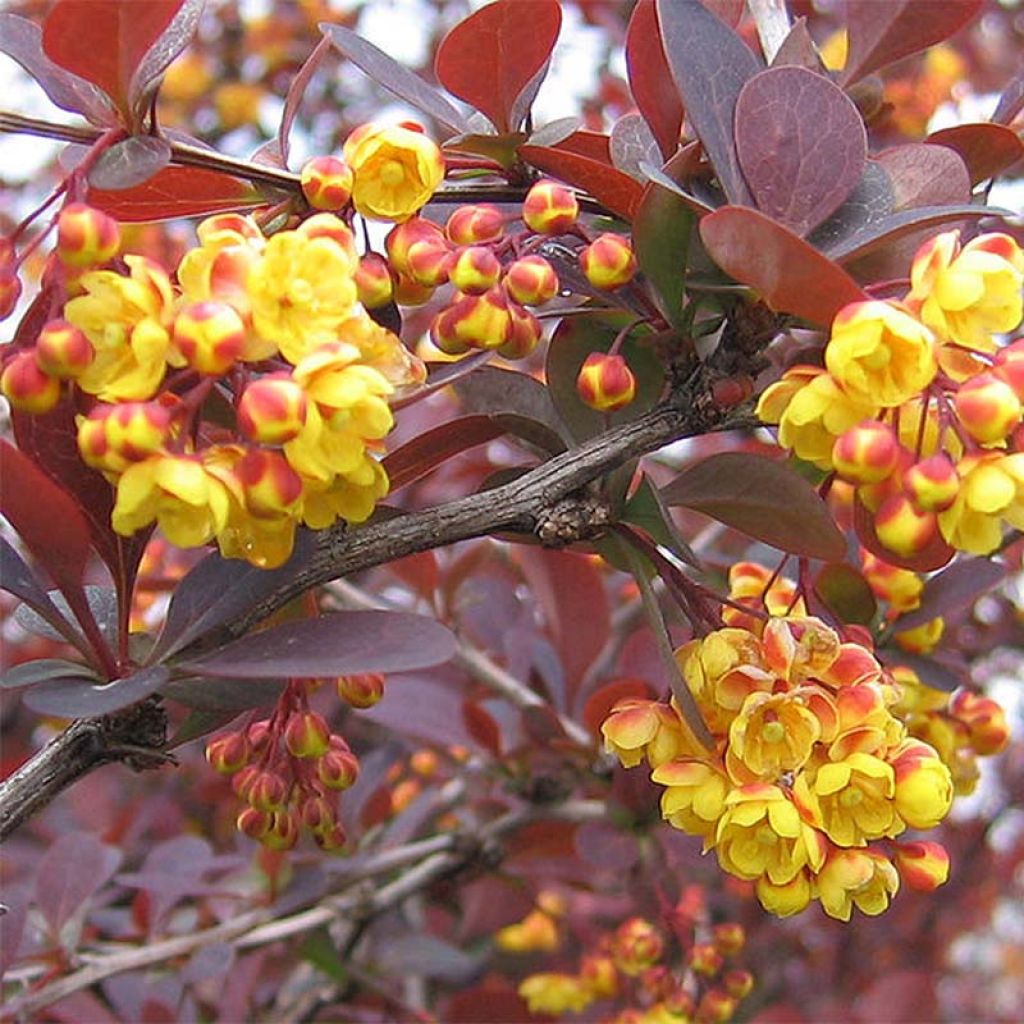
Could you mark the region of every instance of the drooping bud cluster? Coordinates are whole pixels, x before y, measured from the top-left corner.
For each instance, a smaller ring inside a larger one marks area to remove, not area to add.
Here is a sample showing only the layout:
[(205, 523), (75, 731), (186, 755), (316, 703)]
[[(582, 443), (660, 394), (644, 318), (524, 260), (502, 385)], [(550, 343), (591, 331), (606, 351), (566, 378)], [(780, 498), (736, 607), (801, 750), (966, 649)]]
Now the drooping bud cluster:
[(305, 830), (324, 851), (341, 850), (346, 836), (338, 820), (338, 795), (353, 785), (358, 776), (360, 763), (344, 739), (332, 731), (323, 717), (308, 708), (308, 683), (293, 680), (283, 692), (270, 719), (255, 720), (238, 730), (222, 734), (207, 742), (206, 759), (217, 772), (232, 777), (232, 789), (246, 805), (237, 816), (237, 830), (272, 849), (291, 849)]
[(1024, 338), (1001, 346), (995, 335), (1015, 330), (1021, 324), (1024, 253), (1010, 236), (999, 234), (982, 235), (961, 247), (957, 230), (939, 235), (920, 248), (911, 267), (911, 288), (901, 302), (864, 301), (845, 306), (835, 318), (825, 352), (825, 368), (804, 365), (792, 368), (762, 395), (757, 411), (764, 421), (779, 424), (779, 442), (800, 457), (854, 485), (875, 536), (862, 538), (870, 546), (885, 549), (897, 560), (907, 560), (940, 546), (986, 555), (1001, 545), (1003, 524), (1020, 528), (1024, 520), (1024, 452), (1020, 428), (1024, 398)]
[[(753, 883), (762, 906), (781, 917), (797, 913), (816, 898), (828, 915), (848, 921), (854, 906), (871, 915), (883, 913), (899, 885), (898, 838), (908, 829), (933, 829), (948, 813), (955, 793), (950, 768), (935, 746), (919, 738), (900, 703), (902, 691), (898, 681), (880, 665), (859, 631), (856, 640), (842, 637), (818, 619), (806, 615), (790, 582), (774, 581), (765, 568), (743, 562), (731, 571), (732, 599), (738, 606), (725, 608), (726, 627), (686, 644), (675, 653), (683, 676), (715, 741), (711, 750), (701, 745), (674, 704), (629, 699), (615, 706), (602, 727), (607, 746), (627, 767), (647, 761), (653, 781), (663, 787), (662, 814), (674, 827), (702, 837), (725, 871)], [(753, 592), (760, 581), (763, 602), (758, 616)], [(945, 867), (935, 869), (932, 888), (945, 880)], [(929, 863), (948, 866), (936, 847)], [(992, 716), (987, 704), (979, 717)]]
[[(611, 1004), (600, 1017), (616, 1024), (644, 1024), (650, 1022), (690, 1021), (694, 1024), (728, 1024), (742, 1001), (753, 990), (754, 975), (732, 963), (746, 941), (743, 926), (731, 921), (716, 925), (688, 922), (683, 901), (672, 915), (675, 925), (671, 934), (638, 915), (624, 921), (613, 931), (601, 934), (596, 942), (591, 938), (575, 972), (547, 972), (531, 974), (520, 983), (518, 990), (532, 1012), (557, 1016), (581, 1012), (598, 1000)], [(555, 951), (560, 943), (557, 920), (562, 914), (546, 911), (541, 907), (542, 893), (537, 906), (524, 920), (497, 933), (498, 945), (507, 952)]]

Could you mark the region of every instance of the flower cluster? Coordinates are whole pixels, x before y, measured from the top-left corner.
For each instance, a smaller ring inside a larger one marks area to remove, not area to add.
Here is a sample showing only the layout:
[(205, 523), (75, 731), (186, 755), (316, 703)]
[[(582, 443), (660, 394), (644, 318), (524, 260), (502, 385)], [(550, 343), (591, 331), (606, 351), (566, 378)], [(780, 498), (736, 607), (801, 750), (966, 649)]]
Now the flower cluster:
[[(741, 1001), (752, 991), (754, 979), (749, 971), (729, 965), (746, 943), (742, 926), (733, 922), (701, 927), (686, 938), (677, 934), (678, 944), (645, 918), (633, 916), (591, 944), (582, 957), (577, 972), (547, 972), (531, 974), (520, 983), (519, 992), (531, 1012), (557, 1015), (582, 1012), (598, 1000), (619, 1007), (618, 1012), (606, 1009), (601, 1018), (617, 1024), (668, 1024), (686, 1020), (699, 1024), (724, 1024), (731, 1020)], [(514, 933), (539, 916), (557, 917), (543, 910), (538, 899), (538, 906), (524, 921), (510, 927)], [(498, 934), (499, 946), (515, 953), (557, 947), (553, 945), (514, 948), (501, 941), (505, 931)], [(532, 929), (540, 935), (537, 924)]]
[(754, 592), (762, 593), (772, 578), (762, 567), (742, 562), (731, 571), (734, 606), (724, 610), (725, 627), (681, 647), (676, 655), (683, 676), (714, 739), (713, 749), (702, 747), (673, 703), (633, 700), (618, 703), (602, 727), (607, 744), (627, 767), (647, 760), (653, 781), (663, 787), (662, 813), (673, 826), (704, 839), (705, 849), (715, 851), (722, 869), (752, 883), (764, 908), (783, 917), (801, 911), (815, 898), (829, 915), (848, 921), (853, 907), (872, 915), (885, 911), (902, 878), (913, 887), (933, 888), (945, 880), (949, 860), (938, 844), (893, 842), (908, 829), (925, 830), (935, 827), (949, 811), (954, 793), (951, 772), (935, 747), (913, 735), (900, 714), (904, 688), (880, 665), (858, 630), (845, 638), (804, 611), (787, 581), (775, 581), (765, 596), (768, 620), (753, 615)]
[(389, 486), (376, 454), (393, 424), (389, 396), (422, 380), (423, 365), (391, 333), (373, 321), (358, 300), (355, 280), (358, 258), (351, 230), (332, 213), (317, 213), (291, 229), (266, 237), (252, 220), (231, 214), (210, 217), (198, 227), (199, 245), (184, 254), (174, 279), (157, 263), (131, 253), (110, 264), (118, 246), (118, 225), (96, 209), (69, 205), (59, 215), (57, 256), (70, 273), (62, 316), (45, 324), (34, 345), (11, 353), (0, 386), (16, 409), (42, 414), (55, 406), (67, 386), (79, 411), (78, 442), (82, 458), (117, 487), (111, 525), (126, 536), (155, 523), (172, 543), (191, 548), (215, 539), (225, 557), (241, 557), (266, 568), (282, 564), (291, 552), (298, 523), (320, 529), (339, 519), (365, 521)]
[(921, 247), (913, 260), (910, 289), (901, 302), (870, 300), (849, 304), (836, 315), (824, 353), (825, 368), (800, 364), (762, 394), (757, 412), (764, 421), (778, 425), (779, 442), (797, 455), (854, 486), (874, 541), (898, 560), (912, 559), (937, 545), (986, 555), (1001, 545), (1003, 524), (1024, 528), (1024, 440), (1019, 429), (1024, 399), (1024, 338), (1000, 346), (996, 337), (1021, 325), (1024, 253), (1013, 239), (1003, 234), (983, 234), (961, 247), (957, 230), (939, 235)]

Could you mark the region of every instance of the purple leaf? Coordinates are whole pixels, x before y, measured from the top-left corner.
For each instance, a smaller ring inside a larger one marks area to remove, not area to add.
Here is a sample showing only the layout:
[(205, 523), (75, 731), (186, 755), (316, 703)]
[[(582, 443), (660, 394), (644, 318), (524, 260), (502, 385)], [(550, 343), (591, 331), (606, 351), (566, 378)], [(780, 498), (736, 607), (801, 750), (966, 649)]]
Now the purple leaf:
[(606, 822), (586, 822), (577, 828), (574, 838), (576, 850), (581, 858), (588, 864), (605, 871), (626, 872), (636, 864), (640, 857), (641, 851), (637, 835), (630, 831), (617, 828)]
[(824, 566), (814, 581), (814, 590), (826, 607), (843, 623), (870, 625), (877, 611), (877, 603), (869, 585), (862, 574), (848, 563), (837, 562)]
[(846, 5), (849, 43), (847, 62), (839, 78), (844, 87), (876, 70), (946, 39), (970, 21), (982, 6), (984, 0), (884, 0), (847, 0)]
[(85, 649), (85, 642), (74, 625), (65, 618), (40, 584), (31, 570), (18, 553), (6, 539), (0, 538), (0, 588), (16, 596), (72, 644), (80, 649)]
[(955, 562), (950, 567), (926, 580), (918, 608), (899, 617), (894, 626), (894, 632), (899, 633), (918, 627), (937, 617), (948, 617), (971, 608), (977, 600), (989, 592), (1006, 578), (1009, 570), (1006, 565), (985, 558), (978, 557)]
[(895, 210), (947, 204), (967, 204), (970, 199), (970, 178), (962, 158), (951, 148), (921, 143), (913, 143), (886, 149), (875, 158), (887, 173), (892, 184)]
[(187, 678), (172, 679), (160, 688), (161, 695), (191, 708), (207, 711), (237, 711), (264, 706), (274, 703), (286, 681), (284, 678), (274, 679), (231, 679), (196, 676)]
[(196, 565), (178, 584), (172, 597), (162, 632), (150, 657), (151, 662), (166, 658), (217, 629), (225, 623), (253, 608), (293, 577), (310, 559), (314, 546), (312, 536), (307, 530), (297, 532), (293, 554), (283, 566), (272, 570), (264, 570), (238, 560), (224, 559), (217, 553), (211, 554)]
[(122, 860), (122, 854), (119, 850), (103, 843), (90, 833), (72, 832), (60, 835), (39, 861), (35, 883), (35, 901), (53, 932), (57, 933), (87, 899), (111, 878)]
[(771, 67), (798, 66), (822, 75), (827, 73), (823, 65), (807, 26), (807, 18), (801, 15), (794, 22), (771, 62)]
[(44, 658), (21, 663), (5, 670), (0, 678), (0, 689), (15, 689), (57, 679), (68, 678), (80, 678), (96, 681), (97, 677), (83, 664), (56, 658)]
[(493, 367), (482, 367), (468, 377), (455, 381), (454, 388), (463, 409), (468, 413), (502, 417), (506, 414), (533, 421), (546, 429), (546, 445), (554, 453), (565, 450), (565, 445), (559, 440), (564, 434), (564, 428), (547, 388), (530, 375), (517, 371)]
[(895, 202), (891, 180), (884, 168), (872, 159), (867, 159), (859, 181), (842, 205), (823, 223), (818, 226), (808, 237), (808, 241), (817, 248), (830, 255), (832, 248), (847, 238), (871, 224), (881, 221), (894, 211)]
[(1011, 80), (1002, 93), (992, 117), (994, 123), (1009, 126), (1024, 107), (1024, 66)]
[(435, 88), (378, 48), (343, 26), (321, 23), (320, 30), (336, 49), (380, 85), (457, 133), (469, 132), (469, 124), (460, 112)]
[[(713, 212), (716, 207), (697, 196), (687, 191), (669, 176), (665, 171), (644, 161), (639, 168), (648, 180), (675, 194), (686, 204), (688, 208), (699, 216)], [(634, 219), (639, 215), (639, 209)]]
[(710, 160), (730, 202), (750, 205), (751, 197), (738, 162), (733, 133), (735, 106), (742, 87), (764, 66), (735, 32), (697, 0), (657, 0), (657, 12), (665, 54), (687, 115)]
[(654, 0), (639, 0), (634, 9), (628, 25), (625, 46), (625, 53), (630, 89), (637, 107), (649, 126), (658, 143), (662, 159), (668, 159), (677, 150), (684, 114), (665, 55), (656, 14)]
[(134, 73), (129, 87), (128, 98), (135, 118), (141, 122), (157, 85), (160, 77), (172, 62), (186, 47), (195, 33), (205, 0), (185, 0), (169, 24), (145, 53)]
[(958, 153), (968, 169), (972, 186), (996, 176), (1011, 166), (1024, 156), (1024, 141), (1011, 129), (1003, 125), (990, 123), (967, 123), (934, 132), (926, 138), (925, 143), (949, 147)]
[(842, 560), (846, 552), (846, 539), (836, 525), (827, 506), (814, 488), (787, 463), (748, 453), (728, 452), (712, 456), (689, 467), (661, 489), (661, 497), (668, 505), (680, 505), (703, 513), (750, 536), (785, 551), (830, 562)]
[(610, 153), (613, 164), (618, 169), (641, 181), (646, 177), (640, 165), (656, 163), (660, 161), (660, 153), (657, 142), (644, 118), (639, 114), (632, 113), (620, 117), (612, 127), (610, 135)]
[(108, 99), (102, 91), (90, 82), (61, 67), (50, 59), (42, 49), (42, 30), (34, 23), (14, 14), (0, 12), (0, 50), (16, 61), (40, 86), (55, 105), (70, 112), (82, 114), (90, 122), (97, 125), (111, 125), (116, 123), (116, 115)]
[(110, 147), (98, 159), (88, 175), (90, 187), (107, 190), (121, 190), (131, 188), (150, 179), (170, 162), (172, 152), (170, 144), (162, 137), (145, 135), (130, 137)]
[(735, 136), (738, 161), (758, 209), (802, 235), (826, 219), (843, 203), (860, 179), (867, 153), (867, 140), (862, 118), (851, 100), (828, 79), (799, 66), (772, 67), (751, 77), (740, 91), (735, 107)]
[(167, 667), (159, 665), (142, 670), (124, 678), (105, 682), (83, 677), (68, 677), (37, 683), (23, 696), (23, 704), (38, 713), (71, 719), (98, 717), (134, 704), (158, 691), (170, 677), (170, 671)]
[(294, 119), (297, 114), (306, 91), (312, 78), (324, 60), (332, 45), (330, 40), (324, 36), (318, 43), (290, 83), (286, 97), (277, 137), (276, 164), (283, 167), (287, 166), (290, 144), (290, 133)]
[(211, 653), (184, 663), (182, 667), (195, 674), (231, 678), (268, 679), (282, 677), (311, 678), (365, 672), (398, 672), (440, 664), (450, 659), (455, 651), (455, 638), (449, 630), (433, 619), (408, 613), (375, 611), (344, 611), (282, 624), (242, 638)]
[(937, 656), (922, 656), (897, 649), (880, 648), (877, 653), (880, 660), (888, 667), (906, 666), (916, 673), (922, 683), (934, 689), (949, 692), (970, 683), (970, 669), (962, 659), (956, 660), (941, 659)]

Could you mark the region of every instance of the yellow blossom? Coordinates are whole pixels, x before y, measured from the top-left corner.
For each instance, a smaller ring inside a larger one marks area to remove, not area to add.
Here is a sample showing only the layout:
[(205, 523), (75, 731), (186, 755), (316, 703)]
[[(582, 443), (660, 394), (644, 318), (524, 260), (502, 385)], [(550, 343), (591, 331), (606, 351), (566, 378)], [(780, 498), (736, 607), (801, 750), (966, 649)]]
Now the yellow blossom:
[(1001, 520), (1018, 529), (1024, 529), (1024, 453), (1018, 452), (1008, 455), (992, 452), (963, 458), (957, 468), (961, 478), (961, 486), (952, 505), (938, 515), (939, 528), (946, 541), (953, 547), (978, 555), (988, 554), (998, 548), (1002, 540)]
[(343, 158), (355, 174), (351, 200), (357, 211), (366, 217), (397, 222), (405, 221), (425, 205), (443, 180), (445, 169), (441, 151), (434, 142), (421, 133), (399, 126), (384, 126), (371, 123), (360, 126), (347, 139), (343, 148)]
[(730, 725), (727, 764), (730, 776), (737, 782), (747, 783), (759, 780), (776, 781), (783, 773), (798, 769), (806, 762), (821, 734), (821, 723), (805, 702), (800, 690), (789, 693), (770, 694), (761, 692), (751, 694), (746, 698), (739, 714)]
[(774, 884), (766, 874), (757, 880), (755, 890), (759, 901), (767, 912), (779, 917), (788, 917), (805, 910), (812, 898), (812, 886), (808, 871), (804, 868), (786, 883)]
[(551, 951), (558, 948), (559, 940), (557, 925), (551, 916), (539, 909), (534, 909), (521, 921), (501, 928), (495, 935), (495, 944), (504, 951), (514, 953), (523, 953), (539, 951)]
[(906, 739), (886, 757), (895, 770), (895, 797), (897, 812), (910, 828), (927, 829), (935, 827), (948, 813), (953, 799), (953, 789), (950, 771), (931, 746), (914, 739)]
[(930, 384), (937, 370), (934, 338), (930, 330), (906, 312), (887, 302), (871, 300), (847, 305), (835, 317), (825, 355), (828, 371), (849, 394), (860, 401), (876, 403), (884, 407), (897, 406), (909, 400)]
[(822, 907), (829, 916), (845, 921), (849, 920), (854, 906), (868, 916), (877, 916), (886, 910), (892, 897), (899, 889), (899, 876), (889, 859), (875, 849), (837, 849), (832, 851), (823, 869), (817, 874), (816, 885)]
[(714, 833), (716, 825), (724, 810), (726, 796), (730, 788), (729, 781), (721, 770), (699, 760), (678, 757), (659, 765), (651, 775), (652, 781), (666, 787), (661, 799), (662, 816), (674, 826), (688, 833), (709, 839)]
[(579, 1013), (592, 1002), (594, 997), (582, 978), (564, 973), (547, 972), (530, 975), (519, 984), (518, 993), (526, 1002), (531, 1013), (543, 1013), (558, 1015), (567, 1012)]
[(606, 751), (616, 753), (624, 767), (634, 767), (646, 757), (653, 768), (671, 759), (693, 753), (700, 748), (675, 708), (662, 702), (637, 699), (627, 699), (617, 703), (601, 727)]

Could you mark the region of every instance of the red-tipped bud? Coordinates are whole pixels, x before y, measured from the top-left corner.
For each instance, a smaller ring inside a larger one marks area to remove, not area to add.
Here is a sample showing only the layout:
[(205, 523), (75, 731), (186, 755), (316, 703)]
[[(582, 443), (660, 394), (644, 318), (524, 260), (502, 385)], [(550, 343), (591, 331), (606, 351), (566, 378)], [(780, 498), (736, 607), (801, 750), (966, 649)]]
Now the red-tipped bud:
[(508, 297), (502, 289), (496, 286), (481, 296), (467, 295), (458, 296), (455, 301), (436, 318), (432, 330), (432, 337), (437, 345), (447, 352), (443, 345), (460, 344), (483, 349), (498, 348), (511, 338), (512, 322)]
[(58, 218), (57, 255), (63, 264), (73, 267), (88, 267), (107, 262), (117, 253), (120, 245), (120, 234), (117, 222), (101, 211), (81, 203), (72, 203), (64, 207)]
[(355, 708), (366, 709), (374, 706), (382, 699), (384, 692), (384, 676), (379, 673), (362, 673), (337, 678), (336, 685), (338, 697)]
[(428, 302), (435, 292), (435, 288), (419, 284), (411, 278), (402, 273), (397, 273), (394, 280), (393, 291), (393, 299), (398, 305), (413, 306), (421, 306)]
[(224, 373), (234, 365), (242, 353), (246, 337), (245, 326), (238, 312), (228, 303), (213, 301), (203, 301), (185, 307), (174, 320), (173, 341), (188, 365), (202, 374), (218, 376)]
[(663, 1000), (666, 1010), (680, 1020), (680, 1023), (691, 1020), (696, 1010), (695, 998), (681, 987), (677, 986), (675, 991)]
[(273, 817), (270, 812), (259, 810), (253, 807), (243, 808), (236, 820), (236, 827), (239, 832), (256, 841), (261, 841), (272, 825)]
[(293, 713), (289, 718), (284, 731), (285, 743), (290, 753), (295, 757), (305, 759), (319, 758), (330, 749), (330, 730), (324, 718), (316, 712)]
[(299, 837), (299, 822), (297, 814), (289, 809), (275, 812), (272, 816), (270, 828), (265, 832), (260, 841), (265, 847), (275, 850), (288, 850), (295, 846)]
[(724, 959), (722, 954), (713, 943), (695, 943), (690, 949), (688, 957), (688, 964), (696, 973), (711, 977), (717, 974), (723, 965)]
[(736, 1009), (737, 1001), (725, 991), (720, 989), (712, 989), (704, 993), (699, 1002), (694, 1018), (695, 1024), (727, 1024), (731, 1021)]
[(334, 852), (343, 848), (346, 842), (347, 838), (345, 831), (340, 825), (336, 824), (332, 829), (324, 833), (314, 833), (314, 839), (318, 847), (326, 852)]
[(360, 260), (354, 275), (359, 300), (366, 309), (370, 310), (379, 308), (390, 302), (394, 294), (394, 283), (386, 260), (378, 253), (366, 253)]
[(437, 250), (450, 254), (450, 247), (441, 228), (432, 222), (420, 217), (414, 217), (392, 228), (385, 240), (385, 247), (392, 270), (407, 276), (411, 276), (411, 267), (409, 256), (412, 246), (418, 244), (425, 245), (425, 251)]
[(334, 808), (328, 800), (321, 796), (312, 796), (304, 799), (301, 810), (301, 820), (304, 827), (314, 834), (325, 834), (331, 831), (337, 823)]
[(633, 401), (636, 391), (636, 380), (623, 356), (595, 352), (587, 356), (583, 363), (576, 381), (577, 392), (584, 403), (592, 408), (602, 412), (613, 411), (624, 407)]
[(303, 481), (280, 452), (262, 449), (248, 451), (235, 467), (235, 475), (242, 487), (247, 510), (257, 517), (277, 518), (291, 511), (303, 495)]
[(1022, 413), (1021, 401), (1011, 386), (993, 373), (986, 372), (968, 380), (961, 385), (954, 399), (954, 405), (958, 419), (970, 435), (984, 445), (1003, 441), (1020, 421)]
[(937, 521), (935, 513), (918, 509), (906, 494), (896, 494), (884, 501), (875, 515), (875, 529), (879, 540), (884, 546), (902, 557), (909, 557), (921, 552), (936, 537)]
[(0, 268), (0, 320), (6, 319), (15, 310), (22, 291), (21, 281), (14, 269)]
[(302, 168), (300, 178), (302, 191), (309, 205), (317, 210), (334, 211), (342, 209), (349, 201), (354, 180), (352, 170), (342, 159), (327, 155), (312, 157)]
[(244, 733), (229, 733), (210, 740), (207, 744), (205, 754), (208, 763), (220, 774), (233, 775), (248, 763), (251, 755), (251, 748)]
[(248, 802), (250, 793), (254, 782), (261, 773), (261, 769), (256, 764), (248, 764), (237, 771), (232, 778), (231, 785), (233, 791), (239, 798)]
[(915, 654), (928, 654), (937, 646), (945, 630), (945, 620), (941, 617), (936, 617), (912, 629), (897, 633), (894, 638), (896, 644), (901, 650)]
[(660, 932), (651, 924), (642, 918), (634, 917), (624, 922), (616, 931), (612, 939), (612, 956), (618, 969), (631, 976), (637, 976), (660, 959), (664, 945)]
[(449, 271), (449, 279), (454, 286), (464, 293), (473, 294), (482, 294), (495, 285), (501, 276), (501, 264), (490, 248), (482, 246), (470, 246), (458, 253)]
[(407, 255), (408, 269), (408, 276), (420, 286), (435, 288), (447, 282), (449, 278), (449, 273), (455, 258), (446, 241), (423, 240), (415, 242), (409, 247)]
[(727, 922), (715, 925), (713, 929), (713, 941), (715, 946), (722, 954), (727, 956), (736, 954), (742, 950), (746, 942), (745, 930), (739, 922)]
[(543, 326), (538, 318), (518, 304), (510, 303), (509, 309), (512, 325), (511, 337), (496, 350), (504, 359), (515, 360), (524, 358), (533, 352), (543, 335)]
[(357, 263), (358, 255), (354, 237), (352, 231), (340, 218), (329, 212), (322, 212), (313, 215), (302, 222), (296, 230), (309, 238), (326, 238), (332, 240), (342, 249), (353, 264)]
[(602, 290), (613, 290), (629, 282), (636, 273), (637, 263), (629, 240), (624, 236), (612, 233), (604, 233), (583, 249), (579, 258), (581, 268), (590, 283), (595, 287)]
[(542, 180), (532, 186), (524, 200), (522, 208), (522, 217), (527, 226), (534, 232), (547, 235), (557, 235), (565, 232), (575, 224), (579, 214), (579, 206), (574, 191), (552, 180)]
[(244, 436), (254, 441), (265, 444), (282, 444), (296, 437), (306, 422), (308, 407), (306, 394), (301, 385), (285, 373), (266, 376), (249, 384), (240, 398), (237, 411), (237, 423)]
[(38, 365), (34, 350), (24, 350), (17, 353), (7, 364), (0, 378), (0, 391), (8, 400), (14, 409), (32, 414), (43, 414), (53, 409), (60, 399), (61, 387), (59, 380), (44, 373)]
[(342, 790), (347, 789), (353, 785), (358, 777), (359, 771), (359, 761), (350, 750), (332, 747), (316, 761), (317, 777), (323, 785), (332, 790)]
[(997, 352), (992, 371), (994, 375), (1009, 385), (1021, 401), (1024, 402), (1024, 337), (1015, 340)]
[(991, 698), (960, 689), (954, 696), (950, 705), (950, 713), (967, 726), (970, 745), (977, 754), (986, 756), (998, 753), (1006, 747), (1009, 739), (1009, 729), (1004, 708)]
[(503, 280), (504, 287), (512, 299), (523, 305), (537, 306), (542, 305), (554, 298), (558, 294), (559, 284), (557, 274), (549, 261), (538, 255), (528, 255), (514, 261), (506, 270)]
[(257, 772), (247, 781), (245, 797), (252, 807), (264, 811), (275, 811), (284, 806), (288, 795), (288, 787), (280, 774), (269, 770), (262, 770)]
[(894, 431), (889, 425), (873, 420), (866, 420), (845, 431), (835, 442), (832, 452), (832, 464), (843, 479), (855, 484), (873, 484), (884, 480), (892, 474), (900, 460), (900, 443)]
[(903, 477), (903, 488), (919, 508), (930, 511), (941, 511), (951, 506), (960, 489), (960, 480), (955, 466), (950, 457), (943, 452), (939, 452), (905, 470)]
[(247, 730), (247, 736), (254, 753), (259, 753), (267, 749), (271, 738), (270, 720), (264, 719), (252, 723)]
[(902, 878), (910, 888), (920, 891), (932, 891), (948, 880), (950, 864), (947, 851), (938, 843), (927, 841), (895, 844), (894, 862)]
[(739, 1001), (744, 998), (753, 990), (754, 978), (750, 971), (741, 969), (733, 969), (723, 975), (722, 981), (728, 994)]
[(80, 329), (64, 320), (52, 320), (47, 323), (40, 332), (36, 345), (36, 357), (39, 367), (50, 376), (61, 378), (75, 378), (81, 375), (92, 362), (95, 356), (95, 351), (90, 341)]
[(504, 232), (504, 216), (498, 208), (490, 204), (460, 206), (449, 217), (445, 227), (446, 236), (454, 245), (469, 246), (498, 240)]
[(450, 356), (460, 356), (471, 350), (472, 346), (459, 337), (457, 315), (451, 306), (440, 312), (431, 323), (430, 332), (430, 340), (436, 348)]

